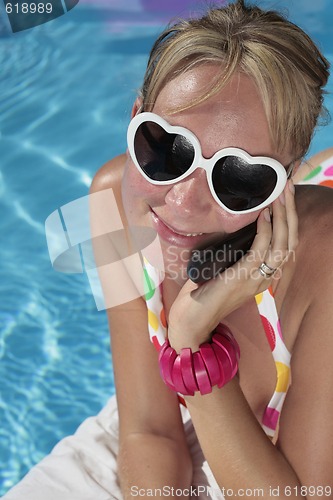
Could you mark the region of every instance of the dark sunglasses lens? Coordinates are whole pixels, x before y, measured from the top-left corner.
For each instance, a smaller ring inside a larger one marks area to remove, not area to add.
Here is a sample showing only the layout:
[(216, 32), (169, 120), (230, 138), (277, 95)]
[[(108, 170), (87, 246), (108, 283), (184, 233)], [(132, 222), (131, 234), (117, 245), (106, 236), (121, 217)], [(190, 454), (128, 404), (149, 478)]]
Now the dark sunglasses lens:
[(141, 124), (137, 130), (134, 139), (134, 148), (137, 160), (140, 166), (146, 175), (153, 180), (158, 181), (166, 181), (176, 179), (186, 172), (192, 165), (194, 158), (194, 146), (183, 136), (166, 132), (162, 127), (154, 122), (147, 121)]
[(272, 193), (277, 183), (277, 175), (274, 169), (265, 164), (250, 164), (238, 157), (234, 156), (228, 156), (217, 161), (214, 167), (212, 175), (212, 180), (215, 191), (218, 197), (226, 207), (232, 210), (238, 211), (242, 211), (256, 207), (263, 203)]

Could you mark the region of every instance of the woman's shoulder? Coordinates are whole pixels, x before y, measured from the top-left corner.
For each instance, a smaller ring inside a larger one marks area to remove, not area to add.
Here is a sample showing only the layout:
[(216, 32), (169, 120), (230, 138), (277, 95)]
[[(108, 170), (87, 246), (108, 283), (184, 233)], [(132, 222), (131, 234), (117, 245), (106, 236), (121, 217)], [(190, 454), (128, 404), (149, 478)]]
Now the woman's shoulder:
[[(292, 268), (293, 270), (290, 290), (295, 294), (301, 311), (311, 307), (311, 310), (316, 311), (321, 307), (323, 302), (331, 301), (333, 296), (333, 268), (331, 259), (333, 254), (333, 189), (324, 186), (308, 185), (301, 185), (296, 187), (296, 202), (299, 224), (299, 243), (294, 256)], [(318, 297), (326, 297), (319, 303)]]
[[(93, 179), (90, 189), (90, 204), (92, 216), (94, 217), (95, 223), (99, 228), (102, 223), (101, 220), (101, 206), (106, 206), (107, 204), (109, 208), (107, 216), (109, 219), (111, 211), (115, 210), (116, 219), (120, 214), (123, 226), (127, 226), (127, 221), (123, 207), (121, 191), (121, 181), (126, 160), (126, 154), (122, 154), (110, 160), (101, 167), (96, 173)], [(108, 203), (104, 196), (103, 192), (103, 190), (108, 200)], [(112, 205), (111, 200), (115, 200)], [(107, 220), (105, 222), (108, 227)]]
[(327, 319), (327, 314), (331, 314), (331, 310), (326, 310), (325, 314), (321, 313), (324, 304), (331, 303), (333, 295), (333, 268), (331, 260), (333, 253), (333, 189), (323, 186), (306, 184), (296, 186), (296, 207), (298, 216), (299, 236), (299, 243), (297, 247), (290, 255), (283, 274), (285, 284), (280, 289), (287, 291), (283, 297), (283, 307), (284, 315), (288, 322), (287, 326), (283, 325), (288, 333), (288, 349), (292, 352), (301, 326), (306, 325), (311, 317), (311, 325), (315, 320), (312, 315), (320, 317), (322, 321), (331, 321), (331, 317)]
[(306, 246), (309, 242), (316, 243), (316, 252), (320, 252), (322, 243), (329, 244), (331, 250), (333, 250), (333, 189), (325, 186), (319, 185), (304, 184), (296, 186), (296, 204), (299, 221), (299, 231), (300, 241)]
[[(300, 166), (293, 179), (295, 183), (299, 183), (296, 187), (296, 197), (297, 211), (299, 219), (300, 241), (306, 243), (310, 237), (313, 241), (317, 240), (317, 251), (320, 252), (320, 242), (326, 243), (333, 247), (333, 239), (332, 235), (333, 223), (333, 189), (329, 187), (333, 180), (333, 146), (314, 155)], [(306, 177), (307, 179), (303, 185), (302, 182)], [(325, 165), (325, 169), (320, 168)]]
[(111, 188), (114, 189), (120, 189), (120, 185), (123, 171), (126, 160), (126, 155), (125, 153), (115, 157), (107, 162), (97, 171), (93, 179), (91, 186), (90, 192), (94, 193), (102, 190)]
[[(299, 245), (297, 251), (298, 258), (296, 267), (298, 275), (302, 274), (304, 286), (309, 290), (309, 297), (320, 289), (324, 289), (328, 293), (333, 295), (332, 285), (333, 281), (332, 277), (333, 268), (330, 261), (333, 250), (333, 190), (330, 186), (333, 179), (333, 148), (329, 148), (314, 155), (307, 162), (302, 164), (296, 174), (294, 181), (301, 183), (296, 186), (296, 205), (299, 222)], [(306, 182), (302, 184), (303, 177), (307, 177)]]

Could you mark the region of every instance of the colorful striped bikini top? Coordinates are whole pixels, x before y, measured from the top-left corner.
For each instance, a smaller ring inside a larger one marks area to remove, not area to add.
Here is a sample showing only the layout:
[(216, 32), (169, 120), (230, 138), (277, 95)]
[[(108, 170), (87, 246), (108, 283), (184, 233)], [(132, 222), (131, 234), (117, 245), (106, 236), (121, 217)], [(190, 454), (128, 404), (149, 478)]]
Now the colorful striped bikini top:
[[(273, 395), (265, 410), (262, 421), (262, 426), (264, 430), (269, 437), (274, 438), (278, 427), (279, 417), (288, 388), (290, 384), (290, 362), (291, 356), (284, 343), (282, 335), (274, 298), (271, 289), (259, 294), (255, 297), (257, 305), (262, 322), (272, 353), (273, 358), (275, 362), (277, 374), (277, 381), (275, 390)], [(148, 312), (148, 326), (150, 338), (158, 352), (166, 339), (167, 331), (167, 325), (162, 298), (162, 286), (158, 271), (145, 260), (144, 277), (145, 275), (145, 296)]]

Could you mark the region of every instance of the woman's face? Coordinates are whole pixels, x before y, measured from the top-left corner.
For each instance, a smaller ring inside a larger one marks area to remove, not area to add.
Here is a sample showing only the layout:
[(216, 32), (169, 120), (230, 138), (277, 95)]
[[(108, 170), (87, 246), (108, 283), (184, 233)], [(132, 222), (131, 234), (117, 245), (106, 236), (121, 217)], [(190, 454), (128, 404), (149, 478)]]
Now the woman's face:
[[(175, 184), (158, 186), (150, 184), (139, 172), (128, 156), (122, 183), (122, 191), (124, 207), (130, 226), (150, 226), (158, 232), (163, 254), (165, 270), (180, 284), (186, 279), (186, 269), (191, 250), (219, 235), (222, 237), (248, 225), (258, 217), (258, 212), (240, 215), (228, 213), (216, 203), (210, 192), (205, 171), (201, 168), (196, 169), (190, 176)], [(220, 149), (228, 147), (239, 147), (253, 156), (268, 156), (276, 159), (284, 165), (290, 164), (290, 158), (278, 155), (272, 146), (263, 105), (253, 82), (249, 77), (240, 73), (236, 74), (224, 89), (203, 103), (185, 111), (170, 115), (168, 109), (183, 105), (202, 94), (207, 84), (216, 74), (216, 67), (212, 65), (198, 66), (168, 83), (162, 90), (157, 99), (152, 111), (162, 117), (172, 125), (180, 125), (192, 131), (200, 141), (203, 157), (210, 158)]]

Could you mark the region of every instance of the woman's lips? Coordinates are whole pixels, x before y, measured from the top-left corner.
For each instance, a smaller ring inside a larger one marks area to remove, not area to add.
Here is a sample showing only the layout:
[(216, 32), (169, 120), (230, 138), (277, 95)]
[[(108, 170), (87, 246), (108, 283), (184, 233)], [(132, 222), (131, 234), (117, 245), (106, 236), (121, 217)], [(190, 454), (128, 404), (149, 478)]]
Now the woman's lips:
[(188, 231), (183, 231), (179, 232), (171, 227), (165, 222), (151, 209), (151, 214), (154, 227), (158, 234), (162, 239), (170, 244), (173, 244), (179, 247), (185, 248), (192, 249), (198, 245), (206, 240), (207, 240), (208, 233), (196, 233)]

